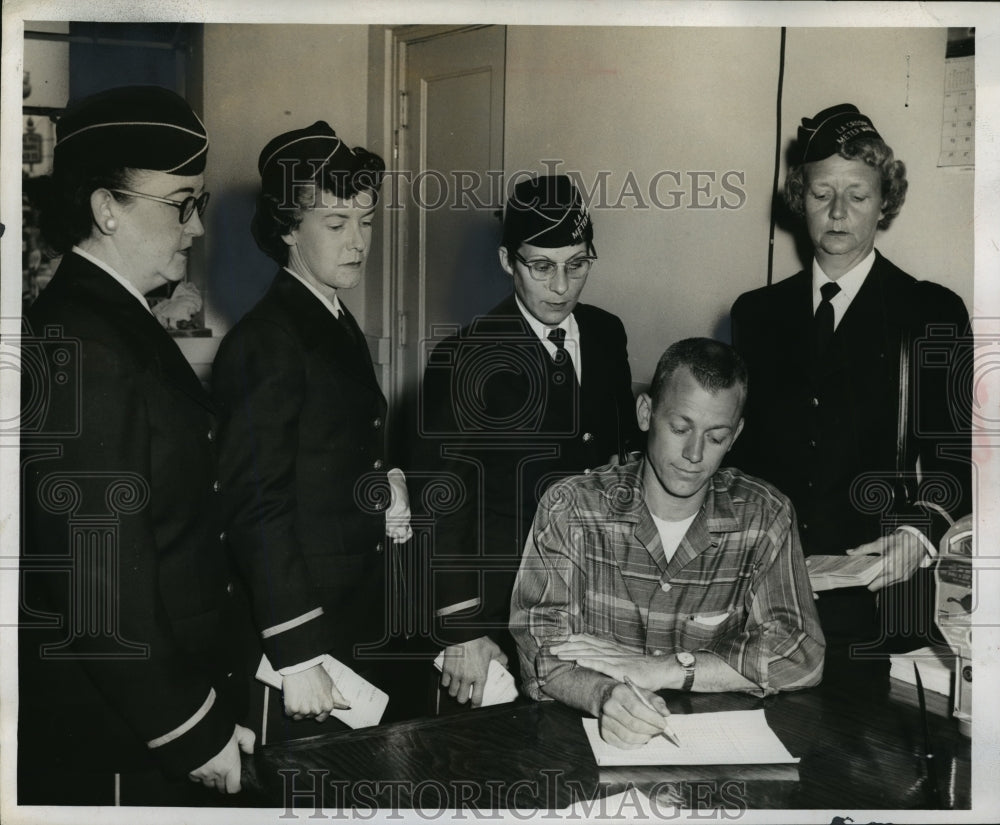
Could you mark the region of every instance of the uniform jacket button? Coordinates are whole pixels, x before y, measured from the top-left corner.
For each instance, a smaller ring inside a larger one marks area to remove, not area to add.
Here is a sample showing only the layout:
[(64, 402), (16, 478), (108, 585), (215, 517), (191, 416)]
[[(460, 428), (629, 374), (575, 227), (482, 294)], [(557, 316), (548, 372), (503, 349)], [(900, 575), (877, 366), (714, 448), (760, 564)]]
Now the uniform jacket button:
[(213, 430), (209, 429), (206, 435), (208, 441), (210, 442), (214, 441), (215, 437), (215, 434)]
[(583, 433), (582, 439), (584, 443), (588, 443), (594, 440), (595, 436), (589, 432)]
[(376, 459), (373, 463), (373, 468), (376, 470), (381, 470), (384, 465), (382, 459)]
[(227, 538), (227, 534), (226, 531), (221, 531), (219, 534), (218, 538), (220, 542), (225, 542)]
[(383, 542), (379, 541), (376, 545), (375, 548), (376, 552), (382, 553), (383, 549)]
[(232, 582), (228, 582), (226, 586), (226, 590), (227, 594), (232, 595), (233, 595), (234, 591), (234, 586)]
[(810, 405), (815, 408), (819, 406), (820, 402), (818, 397), (813, 397), (810, 401)]
[(373, 428), (377, 430), (382, 427), (383, 421), (381, 417), (376, 417), (372, 422)]
[(220, 481), (216, 480), (215, 480), (212, 485), (212, 490), (217, 493), (221, 490), (221, 485)]

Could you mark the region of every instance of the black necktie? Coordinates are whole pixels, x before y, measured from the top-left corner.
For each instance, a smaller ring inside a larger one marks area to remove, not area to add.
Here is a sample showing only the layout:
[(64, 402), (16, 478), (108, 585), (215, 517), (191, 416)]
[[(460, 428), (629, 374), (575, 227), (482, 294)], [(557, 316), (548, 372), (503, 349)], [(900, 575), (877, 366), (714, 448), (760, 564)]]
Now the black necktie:
[(353, 319), (349, 317), (347, 312), (341, 305), (340, 313), (337, 317), (338, 321), (347, 333), (351, 341), (356, 347), (361, 348), (364, 344), (363, 334), (361, 334), (359, 329)]
[(553, 362), (555, 367), (554, 380), (557, 384), (568, 387), (577, 386), (578, 384), (575, 368), (565, 345), (566, 331), (561, 328), (555, 328), (548, 333), (548, 339), (556, 348), (556, 352), (553, 358)]
[(566, 330), (561, 328), (555, 328), (548, 333), (548, 340), (553, 343), (556, 348), (556, 352), (554, 356), (555, 363), (559, 366), (563, 366), (569, 358), (569, 355), (565, 347)]
[(816, 347), (817, 356), (822, 356), (828, 347), (834, 332), (834, 312), (831, 301), (839, 292), (841, 288), (835, 283), (830, 282), (823, 284), (820, 288), (822, 299), (815, 313)]

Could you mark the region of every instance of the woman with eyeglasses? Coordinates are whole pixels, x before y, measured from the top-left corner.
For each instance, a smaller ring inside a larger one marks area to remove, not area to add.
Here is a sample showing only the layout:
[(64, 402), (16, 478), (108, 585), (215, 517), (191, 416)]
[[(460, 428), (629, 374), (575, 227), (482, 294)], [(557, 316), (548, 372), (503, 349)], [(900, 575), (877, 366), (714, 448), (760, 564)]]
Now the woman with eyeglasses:
[(215, 514), (218, 508), (213, 409), (207, 394), (181, 352), (151, 312), (144, 295), (185, 277), (192, 243), (205, 232), (200, 219), (208, 201), (203, 176), (209, 141), (201, 121), (182, 97), (159, 87), (122, 87), (101, 92), (70, 106), (58, 123), (51, 186), (42, 215), (43, 237), (62, 258), (55, 276), (26, 314), (22, 353), (22, 577), (20, 638), (19, 803), (24, 804), (212, 804), (241, 789), (241, 752), (253, 751), (254, 734), (237, 723), (245, 713), (245, 667), (235, 643), (240, 625)]
[[(567, 175), (553, 175), (519, 181), (504, 208), (499, 264), (511, 279), (512, 294), (461, 331), (439, 343), (427, 361), (421, 398), (423, 428), (415, 450), (414, 466), (442, 479), (459, 479), (454, 506), (437, 516), (433, 539), (435, 640), (445, 644), (441, 665), (442, 708), (456, 710), (458, 704), (482, 705), (493, 659), (533, 682), (533, 665), (521, 673), (516, 645), (507, 628), (513, 582), (538, 503), (549, 483), (612, 462), (625, 461), (628, 453), (641, 447), (632, 389), (625, 327), (617, 316), (580, 300), (596, 258), (593, 222), (580, 191)], [(455, 556), (465, 556), (465, 565), (455, 565)]]

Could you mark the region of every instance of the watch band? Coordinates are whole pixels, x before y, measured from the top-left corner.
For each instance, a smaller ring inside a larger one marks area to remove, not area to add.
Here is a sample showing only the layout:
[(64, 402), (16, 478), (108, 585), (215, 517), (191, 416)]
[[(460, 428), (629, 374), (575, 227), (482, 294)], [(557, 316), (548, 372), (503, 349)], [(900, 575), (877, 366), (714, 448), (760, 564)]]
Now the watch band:
[(693, 686), (695, 675), (695, 658), (691, 653), (683, 651), (675, 655), (678, 663), (684, 670), (684, 680), (680, 690), (686, 692), (690, 692)]

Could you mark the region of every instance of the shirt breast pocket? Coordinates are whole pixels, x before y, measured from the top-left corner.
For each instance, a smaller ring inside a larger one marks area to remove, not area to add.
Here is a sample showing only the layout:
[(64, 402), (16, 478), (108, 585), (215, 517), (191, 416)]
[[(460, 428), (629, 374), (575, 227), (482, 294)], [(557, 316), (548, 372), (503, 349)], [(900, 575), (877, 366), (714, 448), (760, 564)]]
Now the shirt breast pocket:
[(685, 650), (711, 649), (713, 642), (739, 632), (742, 626), (742, 617), (740, 611), (735, 610), (712, 612), (708, 611), (685, 616), (682, 628), (682, 637), (680, 647)]

